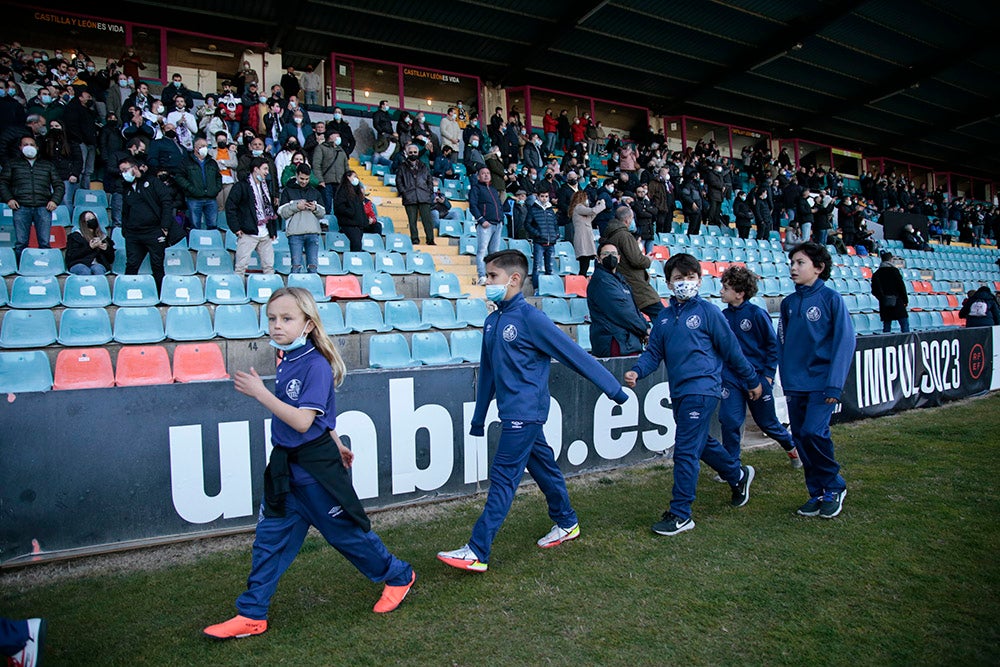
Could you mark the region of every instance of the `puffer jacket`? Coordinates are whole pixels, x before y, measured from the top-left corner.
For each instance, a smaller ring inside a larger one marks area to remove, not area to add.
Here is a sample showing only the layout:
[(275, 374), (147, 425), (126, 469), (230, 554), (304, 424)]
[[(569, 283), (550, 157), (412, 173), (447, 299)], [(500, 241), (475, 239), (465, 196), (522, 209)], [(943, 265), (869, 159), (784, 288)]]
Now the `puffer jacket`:
[(402, 205), (433, 204), (433, 183), (429, 168), (421, 160), (416, 161), (408, 161), (398, 169), (396, 187), (402, 198)]
[(47, 160), (36, 159), (33, 166), (24, 156), (11, 160), (0, 174), (0, 201), (6, 203), (13, 199), (17, 201), (19, 205), (30, 208), (46, 206), (49, 202), (60, 204), (64, 198), (65, 186), (53, 164)]
[(537, 201), (529, 209), (525, 222), (528, 235), (534, 242), (544, 245), (553, 245), (559, 240), (559, 226), (555, 207), (550, 205), (544, 209)]

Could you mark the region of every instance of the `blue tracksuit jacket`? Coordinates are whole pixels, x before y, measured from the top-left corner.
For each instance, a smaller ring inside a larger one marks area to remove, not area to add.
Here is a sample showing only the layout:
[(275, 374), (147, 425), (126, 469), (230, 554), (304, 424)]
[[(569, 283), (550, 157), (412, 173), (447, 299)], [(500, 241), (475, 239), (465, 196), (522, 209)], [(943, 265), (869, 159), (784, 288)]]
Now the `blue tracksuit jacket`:
[(822, 392), (826, 398), (839, 398), (850, 368), (855, 348), (855, 334), (848, 310), (839, 294), (826, 286), (823, 280), (818, 279), (811, 287), (796, 286), (795, 292), (782, 300), (778, 334), (779, 340), (779, 359), (782, 386), (785, 392), (811, 393)]
[[(765, 310), (747, 301), (739, 306), (729, 306), (722, 311), (741, 348), (745, 358), (754, 368), (758, 374), (774, 379), (778, 362), (778, 341), (769, 316)], [(733, 385), (743, 387), (736, 375), (727, 365), (723, 372), (723, 380)], [(755, 381), (751, 386), (743, 388), (750, 389), (757, 385)]]
[(666, 365), (672, 400), (689, 395), (704, 395), (721, 398), (723, 362), (734, 370), (738, 378), (751, 389), (758, 385), (756, 372), (741, 352), (739, 344), (719, 308), (697, 296), (683, 303), (671, 296), (669, 306), (661, 311), (653, 327), (646, 351), (640, 356), (632, 369), (642, 378), (653, 372), (662, 360)]
[(502, 421), (515, 420), (531, 423), (544, 423), (548, 415), (550, 402), (549, 371), (552, 359), (556, 359), (592, 382), (617, 403), (625, 403), (627, 396), (616, 378), (563, 332), (542, 312), (528, 303), (520, 293), (508, 301), (501, 302), (498, 309), (489, 315), (485, 322), (475, 411), (471, 421), (471, 435), (482, 435), (489, 403), (496, 395), (499, 416)]

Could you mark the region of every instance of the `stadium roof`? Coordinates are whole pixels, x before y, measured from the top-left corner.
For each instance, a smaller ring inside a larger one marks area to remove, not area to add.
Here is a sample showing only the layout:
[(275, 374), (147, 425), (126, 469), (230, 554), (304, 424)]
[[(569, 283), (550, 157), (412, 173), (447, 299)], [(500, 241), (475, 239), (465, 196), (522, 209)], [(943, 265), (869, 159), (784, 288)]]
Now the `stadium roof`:
[(160, 24), (264, 42), (283, 50), (286, 65), (303, 66), (335, 51), (471, 73), (503, 86), (536, 85), (647, 106), (657, 115), (693, 115), (770, 131), (774, 136), (807, 139), (980, 177), (1000, 176), (1000, 43), (992, 33), (1000, 20), (1000, 3), (977, 0), (470, 0), (289, 0), (282, 2), (216, 0), (122, 0), (123, 16), (145, 21), (149, 13)]

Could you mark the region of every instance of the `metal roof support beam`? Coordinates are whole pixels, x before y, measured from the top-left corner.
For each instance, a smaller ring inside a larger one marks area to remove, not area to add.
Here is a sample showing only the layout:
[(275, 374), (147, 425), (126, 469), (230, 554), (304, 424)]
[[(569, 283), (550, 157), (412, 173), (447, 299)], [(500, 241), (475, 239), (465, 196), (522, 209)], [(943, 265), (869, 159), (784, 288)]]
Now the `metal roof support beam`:
[(845, 0), (832, 4), (801, 20), (790, 23), (768, 41), (772, 46), (768, 49), (749, 48), (731, 59), (732, 64), (722, 69), (713, 76), (680, 92), (671, 107), (669, 115), (680, 113), (685, 105), (702, 93), (712, 90), (740, 75), (771, 63), (798, 49), (805, 39), (814, 35), (852, 12), (869, 0)]
[(891, 143), (885, 142), (876, 150), (887, 150), (902, 146), (913, 146), (924, 140), (934, 136), (952, 131), (960, 131), (966, 128), (1000, 115), (1000, 97), (993, 98), (979, 102), (955, 114), (947, 116), (940, 121), (923, 130), (909, 134)]

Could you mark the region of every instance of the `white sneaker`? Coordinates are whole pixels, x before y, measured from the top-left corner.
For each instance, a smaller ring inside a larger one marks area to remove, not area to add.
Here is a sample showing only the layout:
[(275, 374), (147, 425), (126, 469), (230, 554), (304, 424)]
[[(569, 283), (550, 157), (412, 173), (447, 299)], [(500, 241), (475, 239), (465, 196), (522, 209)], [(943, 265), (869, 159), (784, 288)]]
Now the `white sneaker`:
[(565, 542), (576, 539), (580, 536), (580, 529), (578, 523), (569, 528), (563, 528), (555, 524), (548, 533), (537, 541), (537, 545), (542, 548), (549, 548), (557, 546)]
[(29, 639), (23, 649), (16, 654), (10, 657), (10, 663), (16, 667), (35, 667), (41, 663), (42, 649), (44, 643), (47, 625), (46, 620), (41, 618), (32, 618), (27, 620), (29, 635)]
[(488, 564), (479, 561), (478, 556), (470, 548), (467, 543), (460, 548), (452, 551), (445, 551), (437, 553), (437, 558), (449, 566), (465, 570), (476, 572), (485, 572), (488, 568)]

